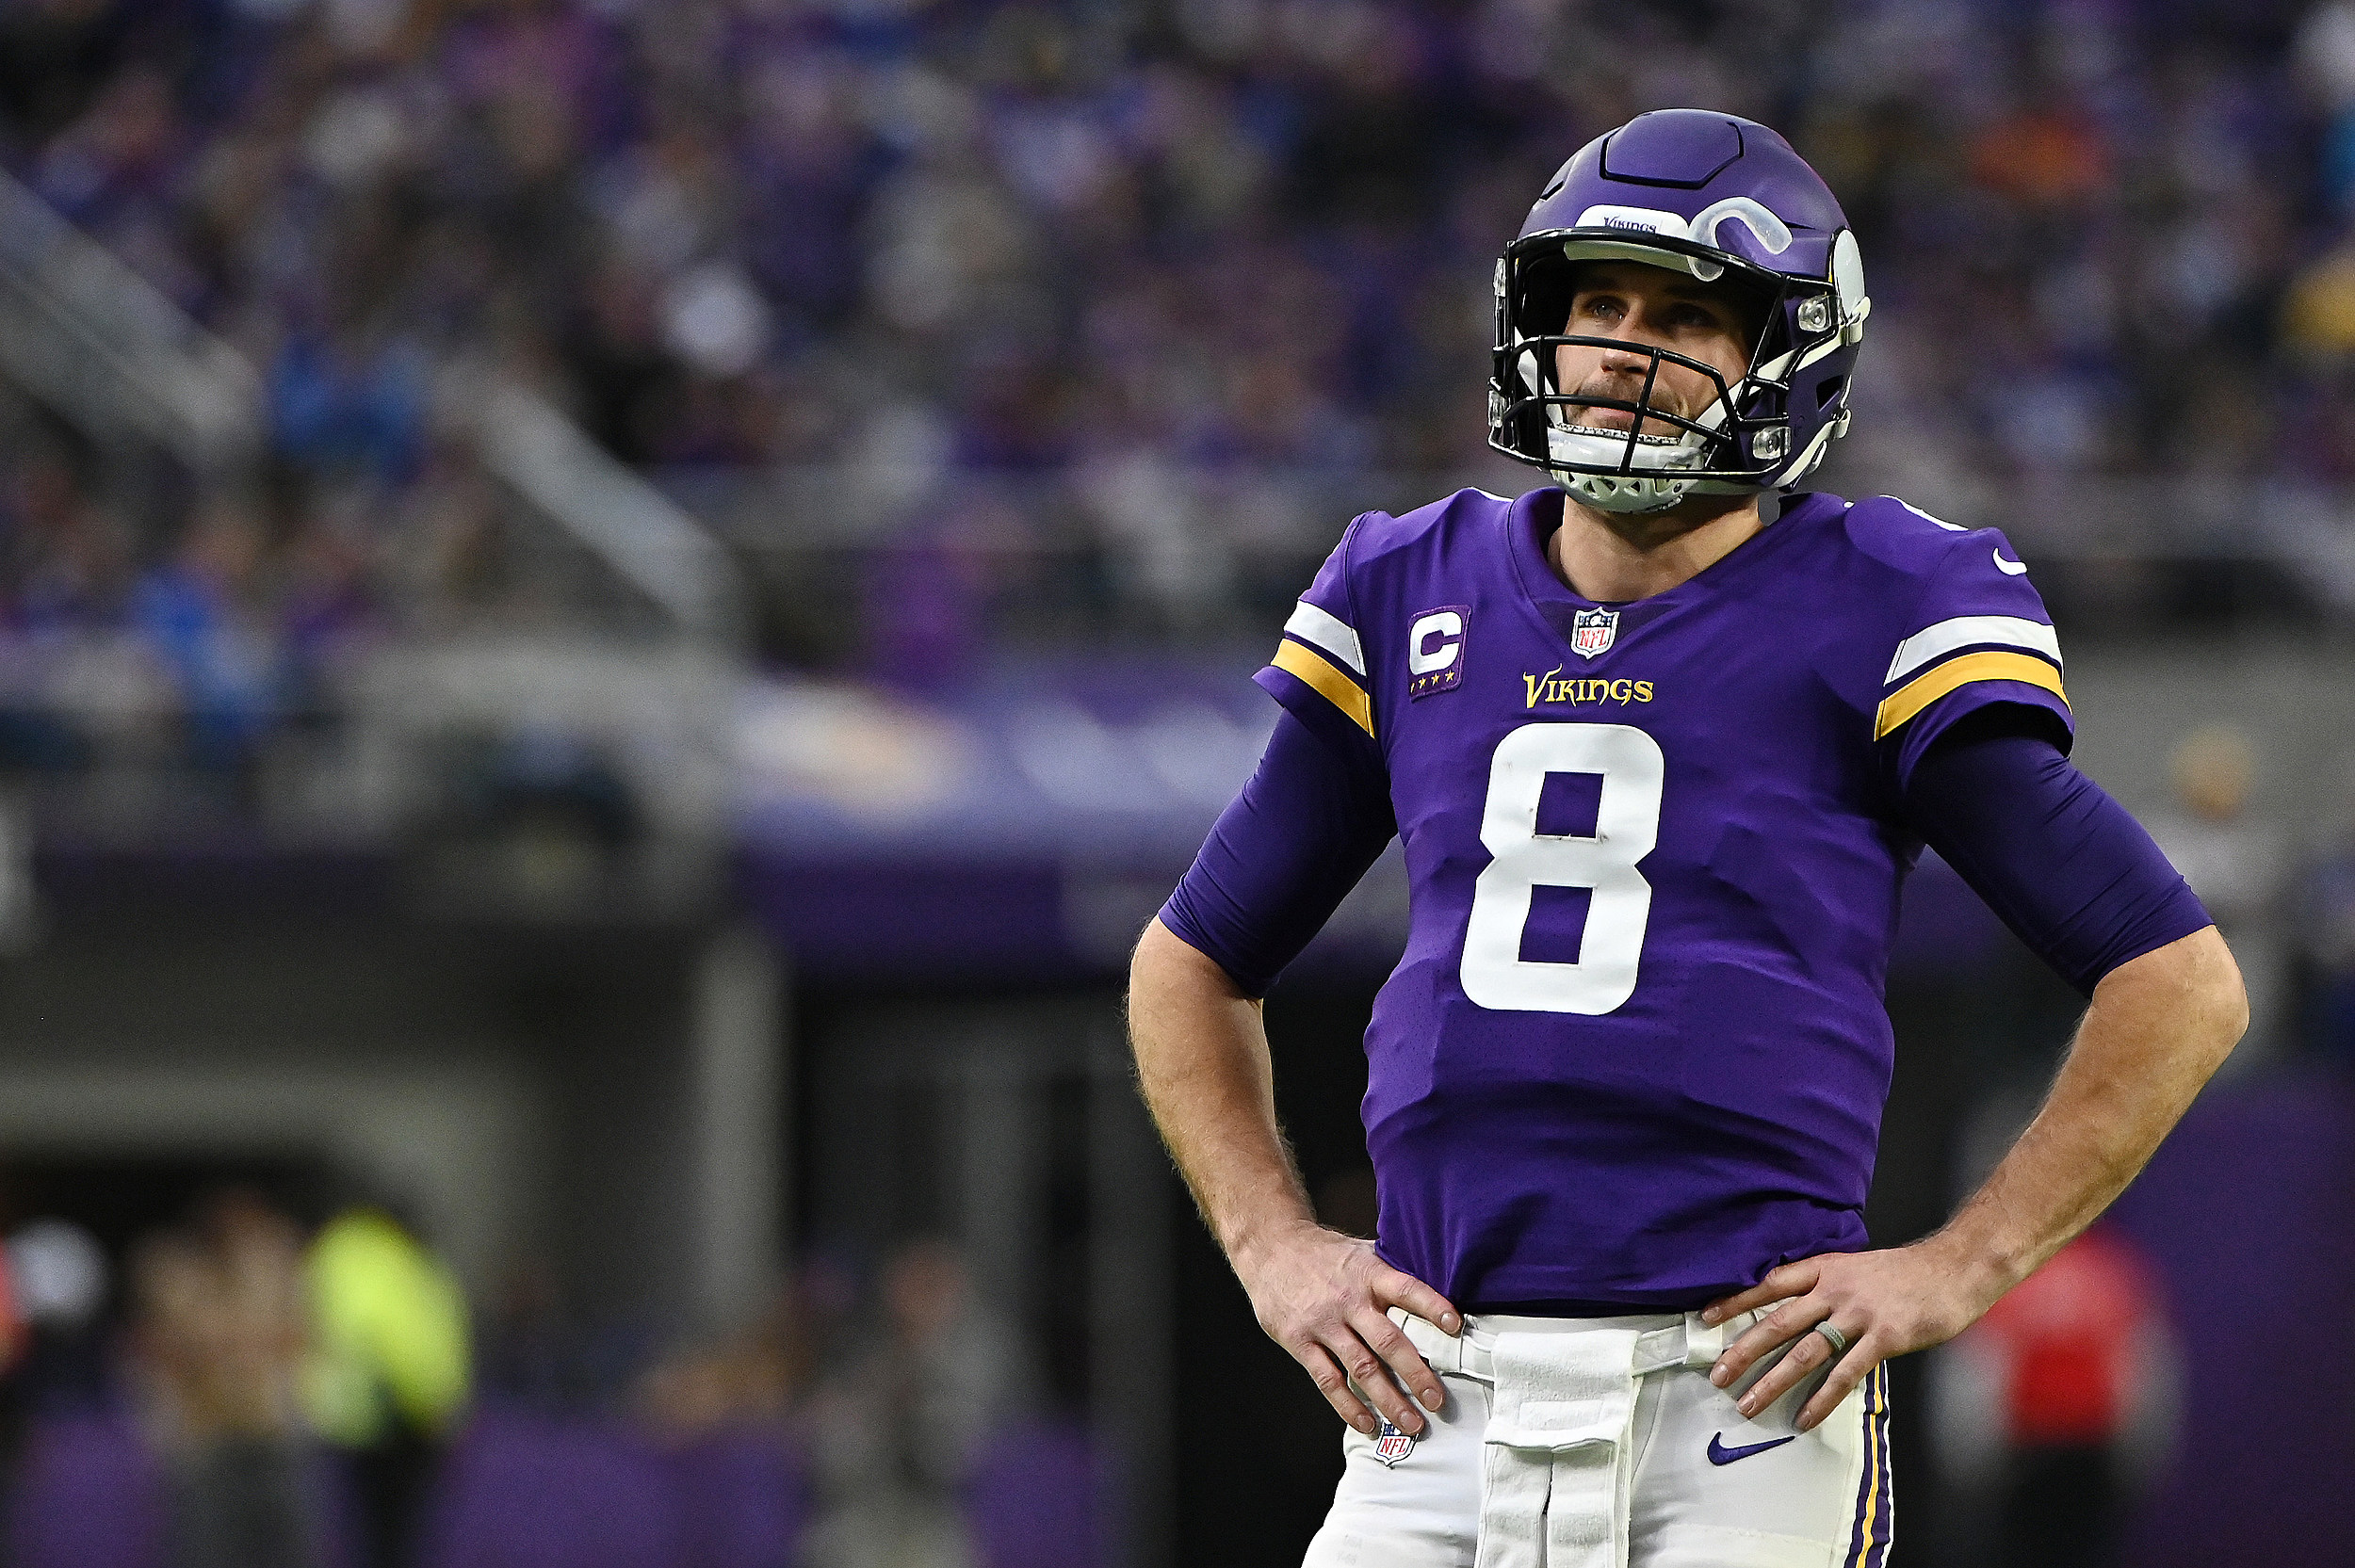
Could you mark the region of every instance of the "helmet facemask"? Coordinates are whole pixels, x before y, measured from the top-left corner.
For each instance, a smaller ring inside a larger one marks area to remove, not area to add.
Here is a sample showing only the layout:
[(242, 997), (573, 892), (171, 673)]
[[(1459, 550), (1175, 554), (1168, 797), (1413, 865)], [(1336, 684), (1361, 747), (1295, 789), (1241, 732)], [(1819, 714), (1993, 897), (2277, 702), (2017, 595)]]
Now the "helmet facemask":
[[(1642, 240), (1555, 231), (1524, 236), (1508, 248), (1497, 269), (1497, 334), (1491, 380), (1490, 445), (1543, 468), (1580, 501), (1607, 512), (1644, 513), (1668, 509), (1693, 494), (1750, 493), (1792, 483), (1818, 461), (1832, 431), (1828, 425), (1803, 455), (1791, 452), (1792, 372), (1837, 346), (1842, 332), (1841, 312), (1825, 285), (1752, 267), (1720, 251), (1648, 234)], [(1746, 373), (1730, 384), (1720, 369), (1673, 350), (1615, 338), (1566, 333), (1579, 262), (1625, 259), (1743, 287), (1764, 315)], [(1566, 347), (1605, 348), (1648, 359), (1640, 392), (1632, 400), (1566, 390), (1557, 383), (1557, 349)], [(1695, 414), (1677, 413), (1652, 403), (1665, 364), (1700, 376), (1714, 396)], [(1589, 409), (1617, 410), (1632, 416), (1624, 431), (1580, 423), (1579, 414)], [(1844, 380), (1825, 394), (1826, 406), (1844, 390)]]

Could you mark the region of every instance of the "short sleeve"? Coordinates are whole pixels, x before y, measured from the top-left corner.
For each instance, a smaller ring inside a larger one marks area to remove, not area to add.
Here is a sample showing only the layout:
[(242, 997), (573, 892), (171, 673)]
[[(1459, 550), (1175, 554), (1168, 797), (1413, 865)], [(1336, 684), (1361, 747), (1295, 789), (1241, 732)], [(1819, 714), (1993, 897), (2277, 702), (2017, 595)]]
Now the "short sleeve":
[(1380, 761), (1374, 708), (1363, 644), (1358, 632), (1348, 563), (1351, 542), (1358, 524), (1354, 521), (1290, 615), (1270, 662), (1254, 680), (1308, 729), (1355, 758)]
[(2073, 723), (2063, 683), (2063, 662), (2055, 628), (2025, 570), (2000, 531), (1976, 530), (1956, 540), (1933, 574), (1892, 648), (1875, 718), (1875, 741), (1885, 749), (1901, 788), (1933, 742), (1958, 720), (1991, 705), (2008, 703), (2038, 711), (2055, 744), (2066, 753), (2073, 737)]

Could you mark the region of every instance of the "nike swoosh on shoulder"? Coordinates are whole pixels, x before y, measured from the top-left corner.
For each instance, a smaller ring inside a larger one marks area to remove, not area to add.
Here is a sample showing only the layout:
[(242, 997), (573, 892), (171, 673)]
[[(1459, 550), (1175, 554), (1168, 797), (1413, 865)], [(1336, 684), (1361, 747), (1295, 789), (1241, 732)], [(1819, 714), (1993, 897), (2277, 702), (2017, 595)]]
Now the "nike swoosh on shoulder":
[(2011, 575), (2024, 574), (2027, 569), (2023, 562), (2006, 559), (2002, 555), (1999, 549), (1992, 553), (1993, 562), (1999, 571)]
[(1708, 1447), (1707, 1456), (1712, 1464), (1726, 1465), (1740, 1460), (1796, 1441), (1795, 1434), (1756, 1444), (1728, 1448), (1722, 1443), (1722, 1433), (1713, 1433)]

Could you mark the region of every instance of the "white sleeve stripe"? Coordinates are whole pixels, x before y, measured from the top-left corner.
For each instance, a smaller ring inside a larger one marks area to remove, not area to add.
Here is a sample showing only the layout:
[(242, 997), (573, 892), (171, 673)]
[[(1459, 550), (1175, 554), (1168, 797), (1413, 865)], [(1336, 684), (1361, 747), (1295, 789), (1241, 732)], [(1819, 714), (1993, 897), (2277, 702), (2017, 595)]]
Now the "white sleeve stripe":
[(1955, 524), (1937, 517), (1908, 503), (1892, 496), (1885, 496), (1881, 498), (1892, 500), (1917, 517), (1935, 525), (1942, 530), (1957, 532), (1973, 531), (1962, 525)]
[(1319, 606), (1302, 600), (1284, 626), (1285, 632), (1314, 645), (1341, 660), (1363, 678), (1366, 671), (1360, 640), (1353, 628)]
[(2015, 617), (1988, 615), (1953, 618), (1932, 625), (1905, 639), (1896, 650), (1884, 682), (1892, 683), (1961, 648), (1982, 645), (2016, 646), (2041, 654), (2058, 664), (2062, 662), (2056, 633), (2051, 625)]

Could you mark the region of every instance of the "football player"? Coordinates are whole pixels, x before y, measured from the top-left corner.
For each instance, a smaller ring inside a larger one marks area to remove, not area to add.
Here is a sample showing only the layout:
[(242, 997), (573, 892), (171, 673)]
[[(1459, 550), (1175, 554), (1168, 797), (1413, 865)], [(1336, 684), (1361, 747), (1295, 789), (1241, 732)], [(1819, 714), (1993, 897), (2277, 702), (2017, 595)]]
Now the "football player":
[[(1469, 489), (1408, 514), (1356, 517), (1301, 601), (1260, 683), (1285, 708), (1260, 764), (1135, 952), (1130, 1017), (1144, 1093), (1259, 1316), (1349, 1423), (1344, 1477), (1309, 1563), (1471, 1568), (1878, 1568), (1892, 1537), (1884, 1360), (1952, 1337), (2089, 1222), (2144, 1163), (2242, 1032), (2247, 1010), (2237, 969), (2204, 911), (2136, 823), (2068, 761), (2072, 726), (2055, 630), (2005, 536), (1944, 524), (1895, 499), (1790, 493), (1842, 431), (1869, 307), (1859, 244), (1829, 189), (1775, 131), (1717, 113), (1648, 113), (1579, 151), (1548, 186), (1497, 267), (1490, 443), (1554, 481), (1511, 501)], [(1861, 1220), (1894, 1048), (1882, 989), (1902, 881), (1926, 842), (2090, 1002), (2043, 1109), (1984, 1188), (1927, 1239), (1872, 1251)], [(1413, 888), (1406, 950), (1373, 1007), (1363, 1116), (1379, 1187), (1376, 1242), (1319, 1227), (1275, 1124), (1259, 998), (1394, 834)]]

